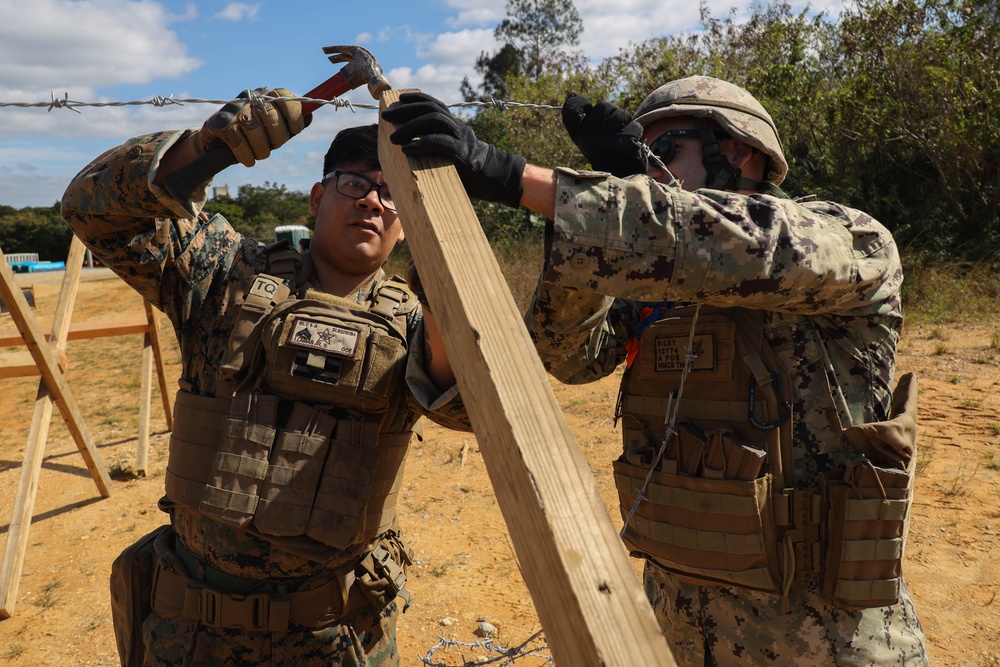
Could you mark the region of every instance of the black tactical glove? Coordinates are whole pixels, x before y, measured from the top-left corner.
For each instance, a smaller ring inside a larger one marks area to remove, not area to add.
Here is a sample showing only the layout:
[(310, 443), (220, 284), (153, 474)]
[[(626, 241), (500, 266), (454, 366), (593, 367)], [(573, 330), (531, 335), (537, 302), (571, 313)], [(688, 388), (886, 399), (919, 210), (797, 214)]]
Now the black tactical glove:
[(399, 100), (382, 113), (382, 118), (398, 126), (389, 139), (394, 143), (402, 145), (404, 153), (414, 156), (439, 155), (452, 159), (467, 192), (471, 198), (501, 203), (513, 207), (519, 206), (522, 193), (521, 180), (526, 162), (521, 156), (504, 152), (476, 138), (474, 131), (452, 114), (442, 102), (426, 93), (401, 93)]
[(260, 101), (259, 96), (285, 98), (295, 96), (287, 90), (282, 88), (271, 90), (259, 88), (252, 92), (245, 90), (233, 101), (224, 106), (206, 121), (196, 137), (196, 149), (200, 155), (222, 146), (227, 146), (237, 161), (248, 167), (252, 167), (256, 160), (265, 159), (276, 149), (303, 130), (311, 121), (312, 115), (303, 115), (301, 102), (281, 99), (268, 102)]
[(570, 136), (594, 170), (608, 172), (619, 177), (646, 173), (646, 165), (641, 140), (643, 129), (639, 123), (632, 121), (628, 112), (604, 100), (593, 106), (588, 98), (571, 92), (567, 97), (562, 108), (562, 121)]

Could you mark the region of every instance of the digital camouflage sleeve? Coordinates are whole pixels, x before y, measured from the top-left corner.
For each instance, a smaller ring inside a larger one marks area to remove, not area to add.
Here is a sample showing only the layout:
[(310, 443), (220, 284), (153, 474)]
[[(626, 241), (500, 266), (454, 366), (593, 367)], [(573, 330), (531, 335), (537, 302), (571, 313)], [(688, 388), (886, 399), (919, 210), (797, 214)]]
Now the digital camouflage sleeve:
[[(895, 349), (902, 323), (900, 292), (902, 272), (894, 240), (881, 224), (862, 212), (828, 202), (799, 203), (766, 195), (747, 196), (712, 190), (688, 192), (638, 176), (623, 179), (562, 169), (558, 174), (555, 218), (551, 227), (545, 266), (526, 320), (545, 367), (562, 382), (589, 382), (610, 374), (625, 360), (626, 347), (644, 305), (695, 302), (722, 307), (739, 307), (768, 311), (767, 336), (796, 383), (798, 460), (831, 455), (838, 446), (841, 428), (887, 417), (895, 368)], [(831, 400), (811, 401), (814, 392), (828, 392), (838, 407), (837, 415), (811, 414), (809, 405), (828, 405)], [(805, 464), (813, 474), (823, 462)]]
[[(223, 216), (203, 213), (207, 191), (199, 192), (192, 201), (177, 201), (153, 181), (162, 155), (191, 131), (164, 131), (135, 138), (101, 155), (78, 174), (69, 185), (62, 202), (62, 214), (77, 236), (109, 267), (172, 321), (182, 354), (182, 388), (202, 395), (214, 395), (218, 370), (238, 308), (254, 276), (266, 267), (267, 256), (264, 245), (237, 233)], [(451, 428), (469, 430), (467, 417), (456, 387), (439, 393), (422, 369), (422, 318), (418, 311), (410, 323), (410, 357), (407, 370), (409, 408)], [(381, 272), (372, 287), (385, 276)]]

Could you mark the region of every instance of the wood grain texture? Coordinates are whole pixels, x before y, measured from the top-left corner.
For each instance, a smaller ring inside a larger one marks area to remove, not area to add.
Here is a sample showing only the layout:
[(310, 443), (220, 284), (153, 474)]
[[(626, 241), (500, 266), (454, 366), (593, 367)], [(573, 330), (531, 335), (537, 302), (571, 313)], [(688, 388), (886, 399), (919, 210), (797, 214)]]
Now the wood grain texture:
[[(381, 165), (390, 183), (411, 250), (461, 388), (497, 499), (509, 530), (525, 580), (557, 664), (578, 667), (657, 665), (668, 667), (675, 664), (606, 509), (592, 475), (549, 386), (548, 379), (490, 247), (454, 167), (438, 158), (409, 158), (387, 139), (394, 126), (383, 121), (380, 125), (379, 150)], [(387, 91), (382, 98), (382, 109), (397, 99), (401, 91)]]

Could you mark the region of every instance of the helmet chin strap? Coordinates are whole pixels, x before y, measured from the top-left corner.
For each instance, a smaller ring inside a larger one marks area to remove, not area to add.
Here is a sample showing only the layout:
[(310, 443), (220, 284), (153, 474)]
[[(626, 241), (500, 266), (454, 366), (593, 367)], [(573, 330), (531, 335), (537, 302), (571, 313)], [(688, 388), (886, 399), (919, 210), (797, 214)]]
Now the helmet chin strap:
[(776, 185), (767, 181), (759, 181), (742, 176), (742, 171), (733, 165), (722, 152), (717, 139), (709, 121), (699, 117), (695, 122), (701, 137), (703, 156), (703, 164), (706, 170), (706, 182), (705, 187), (712, 189), (737, 191), (745, 189), (763, 192), (780, 197), (787, 198), (786, 194)]

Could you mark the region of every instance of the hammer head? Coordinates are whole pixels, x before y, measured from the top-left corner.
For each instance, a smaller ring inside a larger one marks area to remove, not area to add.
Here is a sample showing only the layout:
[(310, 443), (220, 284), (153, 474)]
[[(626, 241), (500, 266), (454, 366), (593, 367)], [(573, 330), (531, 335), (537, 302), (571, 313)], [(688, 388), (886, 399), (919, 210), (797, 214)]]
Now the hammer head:
[(383, 91), (392, 89), (389, 83), (382, 73), (381, 68), (370, 52), (361, 46), (338, 45), (323, 47), (323, 52), (328, 55), (330, 61), (334, 63), (347, 63), (340, 72), (348, 81), (352, 89), (367, 84), (370, 93), (374, 99), (379, 100)]

